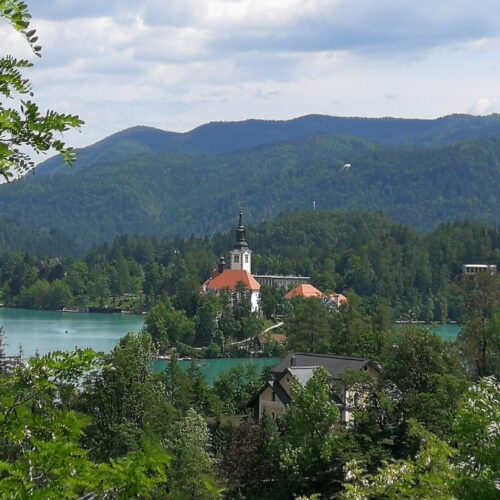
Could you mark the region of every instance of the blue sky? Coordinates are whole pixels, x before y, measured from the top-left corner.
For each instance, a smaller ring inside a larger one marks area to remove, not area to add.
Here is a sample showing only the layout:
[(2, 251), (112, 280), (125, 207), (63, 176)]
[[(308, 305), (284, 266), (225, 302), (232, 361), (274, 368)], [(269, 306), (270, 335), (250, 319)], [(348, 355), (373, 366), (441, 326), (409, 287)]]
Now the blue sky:
[[(67, 137), (76, 147), (86, 145), (114, 132), (137, 124), (149, 125), (168, 130), (185, 131), (208, 121), (239, 120), (250, 118), (285, 119), (311, 113), (347, 116), (386, 116), (431, 118), (453, 113), (487, 114), (500, 111), (500, 5), (499, 1), (316, 0), (28, 0), (44, 55), (29, 72), (37, 99), (43, 107), (79, 114), (87, 122), (81, 132)], [(1, 51), (31, 58), (22, 39), (5, 25), (0, 25)]]

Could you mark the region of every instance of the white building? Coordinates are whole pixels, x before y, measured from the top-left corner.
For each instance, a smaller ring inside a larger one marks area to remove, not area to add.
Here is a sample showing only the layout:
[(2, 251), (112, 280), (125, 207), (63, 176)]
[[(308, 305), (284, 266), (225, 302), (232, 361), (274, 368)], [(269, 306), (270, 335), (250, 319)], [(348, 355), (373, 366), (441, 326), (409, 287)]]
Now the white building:
[(492, 274), (496, 273), (497, 269), (497, 265), (475, 264), (464, 264), (463, 267), (463, 274), (467, 276), (471, 276), (483, 272), (488, 272)]
[(251, 251), (248, 246), (245, 235), (245, 228), (242, 221), (242, 212), (239, 213), (239, 223), (236, 232), (236, 240), (232, 250), (230, 252), (230, 258), (229, 269), (225, 269), (225, 265), (224, 258), (221, 258), (218, 268), (207, 281), (203, 284), (202, 288), (204, 292), (218, 294), (223, 290), (227, 290), (233, 293), (237, 291), (238, 285), (244, 288), (250, 294), (251, 308), (252, 312), (260, 312), (260, 285), (251, 274)]

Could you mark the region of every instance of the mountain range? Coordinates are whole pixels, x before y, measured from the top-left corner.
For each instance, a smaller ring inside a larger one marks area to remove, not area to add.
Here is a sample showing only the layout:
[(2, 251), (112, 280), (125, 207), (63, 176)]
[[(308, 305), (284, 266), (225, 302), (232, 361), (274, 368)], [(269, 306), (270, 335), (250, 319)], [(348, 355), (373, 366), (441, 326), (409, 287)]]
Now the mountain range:
[(310, 115), (287, 121), (248, 120), (243, 122), (209, 123), (186, 133), (167, 132), (148, 127), (135, 127), (122, 131), (77, 152), (78, 159), (73, 169), (64, 168), (59, 158), (52, 158), (38, 166), (34, 175), (0, 187), (0, 209), (2, 214), (30, 228), (45, 231), (56, 228), (82, 248), (124, 233), (168, 236), (211, 233), (231, 227), (241, 203), (247, 221), (255, 223), (274, 217), (279, 213), (317, 208), (364, 209), (381, 212), (421, 230), (428, 230), (440, 222), (456, 219), (469, 219), (494, 224), (499, 223), (500, 147), (500, 115), (485, 116), (453, 115), (434, 120), (346, 118)]

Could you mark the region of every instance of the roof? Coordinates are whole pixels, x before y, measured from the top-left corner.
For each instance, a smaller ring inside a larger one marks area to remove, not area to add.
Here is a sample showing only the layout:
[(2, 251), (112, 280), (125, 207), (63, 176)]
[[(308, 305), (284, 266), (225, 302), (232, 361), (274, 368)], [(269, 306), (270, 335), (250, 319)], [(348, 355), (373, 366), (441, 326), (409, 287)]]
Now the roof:
[(329, 295), (328, 294), (327, 298), (330, 302), (334, 302), (340, 304), (342, 304), (347, 303), (348, 299), (342, 294), (338, 293), (333, 293)]
[(321, 298), (323, 296), (322, 292), (317, 289), (313, 286), (309, 284), (301, 284), (290, 291), (285, 295), (285, 299), (291, 299), (295, 297), (302, 297), (306, 298), (313, 297)]
[(260, 284), (255, 280), (251, 274), (244, 270), (231, 270), (227, 269), (213, 278), (204, 283), (207, 289), (217, 290), (224, 289), (235, 289), (237, 284), (240, 282), (247, 288), (251, 290), (260, 290)]
[(262, 344), (264, 344), (268, 342), (268, 340), (277, 342), (278, 344), (282, 344), (286, 342), (288, 337), (284, 334), (275, 333), (273, 334), (267, 333), (263, 333), (257, 336), (258, 341)]
[(311, 366), (309, 367), (289, 367), (286, 371), (293, 375), (296, 380), (298, 381), (301, 386), (305, 386), (306, 384), (313, 375), (315, 369), (320, 366)]
[[(329, 372), (334, 379), (339, 379), (346, 370), (360, 371), (370, 365), (378, 371), (381, 371), (380, 366), (369, 359), (365, 358), (348, 357), (344, 356), (336, 356), (308, 353), (289, 353), (280, 363), (272, 368), (271, 371), (276, 374), (283, 373), (286, 369), (295, 368), (293, 369), (301, 368), (322, 366)], [(292, 367), (291, 362), (292, 356), (295, 356), (295, 366)]]
[(263, 384), (259, 391), (254, 395), (247, 405), (247, 407), (251, 407), (265, 390), (267, 387), (271, 387), (275, 393), (282, 402), (285, 405), (289, 403), (291, 399), (290, 397), (280, 384), (272, 380), (270, 380)]

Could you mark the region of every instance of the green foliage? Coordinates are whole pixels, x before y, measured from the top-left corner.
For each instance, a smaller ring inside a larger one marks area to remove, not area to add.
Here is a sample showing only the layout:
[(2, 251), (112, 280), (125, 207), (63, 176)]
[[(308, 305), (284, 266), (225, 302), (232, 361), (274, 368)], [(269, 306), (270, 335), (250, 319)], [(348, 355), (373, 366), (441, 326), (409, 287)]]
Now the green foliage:
[(341, 498), (352, 500), (377, 499), (387, 498), (394, 499), (398, 498), (419, 499), (435, 498), (452, 500), (454, 497), (453, 486), (456, 476), (455, 470), (450, 462), (454, 452), (445, 442), (441, 441), (419, 424), (413, 421), (410, 425), (409, 435), (419, 442), (419, 451), (414, 459), (395, 461), (388, 463), (375, 474), (366, 476), (355, 461), (347, 464), (346, 469), (346, 476), (348, 480)]
[(74, 403), (79, 397), (79, 388), (82, 377), (99, 362), (94, 352), (88, 350), (78, 350), (71, 353), (54, 353), (38, 358), (31, 358), (26, 366), (19, 367), (15, 372), (0, 377), (0, 437), (2, 444), (0, 451), (0, 497), (5, 498), (57, 498), (106, 497), (112, 494), (114, 498), (130, 498), (131, 494), (150, 497), (165, 480), (169, 457), (162, 449), (148, 449), (147, 453), (138, 452), (107, 464), (97, 464), (89, 460), (87, 451), (82, 448), (79, 442), (89, 421), (88, 417), (72, 410)]
[(172, 464), (172, 480), (170, 498), (179, 500), (188, 498), (193, 499), (215, 499), (220, 497), (221, 491), (214, 480), (212, 460), (209, 453), (210, 438), (207, 426), (202, 416), (190, 408), (184, 418), (180, 419), (173, 427), (172, 431), (168, 438), (167, 447), (172, 450), (174, 457)]
[[(41, 175), (15, 183), (10, 190), (1, 189), (0, 208), (2, 213), (30, 227), (57, 227), (84, 248), (91, 242), (102, 242), (125, 232), (130, 234), (169, 235), (207, 234), (226, 230), (234, 221), (234, 199), (240, 199), (255, 223), (273, 218), (280, 213), (309, 210), (313, 199), (323, 209), (333, 209), (382, 211), (389, 216), (420, 229), (431, 229), (441, 222), (468, 219), (494, 224), (498, 195), (494, 187), (499, 183), (498, 163), (500, 148), (498, 138), (476, 140), (444, 147), (411, 149), (402, 146), (386, 147), (352, 138), (333, 136), (314, 136), (292, 142), (268, 145), (252, 150), (206, 155), (143, 152), (135, 150), (129, 155), (114, 151), (109, 157), (96, 156), (87, 167), (65, 174)], [(351, 280), (356, 287), (373, 288), (379, 286), (365, 258), (353, 258), (349, 263)], [(354, 166), (350, 170), (342, 169), (347, 157)], [(24, 210), (28, 198), (33, 211)], [(463, 155), (463, 149), (471, 149), (471, 154)], [(324, 260), (324, 271), (332, 267)], [(336, 283), (329, 277), (328, 288)], [(232, 182), (236, 175), (242, 183)], [(424, 274), (419, 274), (418, 279), (429, 278)], [(242, 193), (241, 183), (247, 188)]]
[(194, 326), (193, 321), (186, 317), (184, 311), (176, 311), (169, 300), (159, 302), (153, 306), (146, 318), (146, 322), (145, 329), (151, 336), (160, 353), (163, 353), (170, 347), (176, 346), (177, 343), (192, 344), (194, 339)]
[(273, 476), (274, 461), (270, 442), (273, 433), (268, 425), (259, 425), (248, 419), (235, 429), (222, 463), (222, 469), (232, 497), (237, 497), (238, 493), (246, 498), (265, 498), (270, 489), (271, 480)]
[(161, 433), (163, 427), (157, 423), (163, 419), (166, 424), (169, 418), (167, 409), (161, 402), (160, 388), (155, 384), (151, 369), (153, 350), (150, 336), (144, 332), (137, 335), (127, 334), (109, 355), (103, 356), (104, 363), (101, 369), (90, 373), (86, 378), (83, 394), (80, 399), (79, 408), (93, 418), (85, 432), (84, 443), (90, 449), (92, 456), (99, 460), (107, 460), (123, 456), (130, 451), (140, 451), (142, 442), (149, 433), (153, 435)]
[[(280, 446), (279, 460), (282, 477), (288, 491), (295, 494), (300, 493), (304, 494), (318, 492), (328, 488), (328, 484), (333, 480), (339, 477), (344, 436), (340, 428), (333, 430), (339, 419), (339, 413), (335, 404), (332, 400), (330, 388), (330, 375), (325, 369), (320, 367), (315, 370), (310, 380), (303, 386), (296, 383), (292, 386), (291, 401), (283, 418), (283, 434)], [(304, 477), (308, 478), (307, 482), (302, 481)]]
[(238, 365), (219, 375), (215, 381), (213, 388), (215, 393), (221, 401), (223, 413), (229, 415), (240, 415), (246, 413), (246, 406), (261, 386), (264, 381), (261, 377), (261, 375), (256, 369), (255, 365), (250, 363), (245, 365)]
[(459, 475), (457, 489), (459, 498), (471, 499), (476, 498), (495, 498), (498, 494), (500, 475), (500, 385), (497, 379), (491, 377), (482, 379), (467, 392), (462, 399), (454, 426), (454, 438), (457, 444), (459, 457), (458, 462)]
[[(33, 94), (31, 83), (22, 76), (22, 71), (32, 66), (29, 61), (15, 58), (9, 55), (0, 57), (0, 96), (4, 99), (12, 99), (15, 105), (11, 107), (5, 107), (0, 101), (0, 173), (6, 180), (10, 180), (14, 175), (23, 175), (34, 168), (34, 163), (22, 149), (29, 146), (35, 153), (44, 153), (51, 150), (59, 152), (67, 164), (71, 164), (75, 158), (71, 148), (67, 147), (60, 139), (53, 137), (57, 133), (61, 133), (80, 126), (84, 123), (76, 116), (48, 111), (43, 115), (40, 111), (37, 104), (29, 99)], [(30, 15), (26, 4), (20, 0), (0, 0), (0, 18), (4, 19), (27, 40), (35, 55), (41, 56), (41, 47), (36, 44), (38, 40), (35, 30), (30, 29)], [(22, 96), (28, 96), (27, 100)]]
[(392, 381), (398, 387), (402, 394), (399, 406), (405, 420), (413, 418), (426, 425), (428, 429), (440, 436), (450, 433), (450, 423), (454, 418), (457, 408), (457, 402), (466, 387), (466, 381), (462, 373), (462, 369), (454, 346), (444, 341), (436, 335), (423, 328), (415, 327), (408, 327), (403, 330), (400, 342), (393, 350), (384, 366), (383, 377), (387, 380)]
[(314, 298), (308, 298), (306, 299), (297, 299), (292, 316), (287, 319), (288, 339), (288, 344), (291, 350), (309, 352), (324, 353), (329, 352), (332, 338), (331, 317), (331, 312), (320, 299)]
[(473, 278), (464, 280), (463, 285), (465, 293), (465, 307), (468, 320), (460, 332), (459, 341), (465, 355), (468, 370), (475, 376), (482, 377), (492, 375), (500, 376), (500, 315), (498, 311), (500, 307), (500, 276), (487, 273), (481, 273)]

